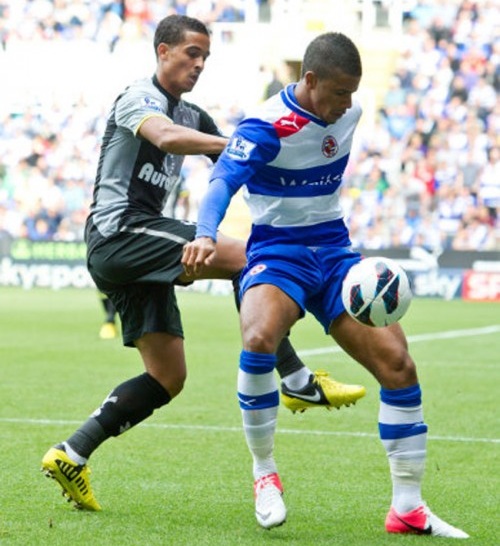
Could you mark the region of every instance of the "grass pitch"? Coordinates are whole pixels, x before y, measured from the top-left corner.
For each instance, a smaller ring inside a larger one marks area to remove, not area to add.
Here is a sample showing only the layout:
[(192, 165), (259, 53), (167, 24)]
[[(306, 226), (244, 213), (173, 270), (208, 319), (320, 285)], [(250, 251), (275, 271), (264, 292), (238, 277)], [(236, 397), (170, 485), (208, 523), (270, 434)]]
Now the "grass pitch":
[[(103, 316), (96, 293), (91, 290), (31, 291), (0, 287), (0, 429), (2, 466), (0, 486), (0, 545), (145, 546), (323, 545), (358, 546), (435, 543), (446, 544), (452, 540), (385, 534), (383, 522), (391, 498), (388, 465), (377, 434), (378, 386), (371, 376), (335, 347), (312, 318), (303, 319), (293, 331), (292, 340), (311, 369), (325, 368), (341, 381), (365, 383), (369, 393), (355, 407), (329, 412), (317, 409), (294, 415), (280, 407), (275, 453), (283, 481), (289, 514), (286, 525), (268, 532), (259, 528), (253, 514), (251, 462), (243, 437), (235, 391), (240, 340), (237, 319), (231, 297), (181, 292), (179, 298), (184, 319), (189, 376), (184, 392), (174, 402), (134, 429), (103, 444), (91, 459), (92, 485), (104, 511), (96, 513), (77, 512), (62, 500), (57, 485), (39, 472), (41, 458), (49, 446), (67, 437), (100, 403), (117, 383), (143, 371), (136, 351), (123, 348), (119, 340), (100, 341), (97, 334)], [(469, 545), (498, 546), (498, 513), (500, 484), (498, 400), (500, 340), (500, 304), (416, 299), (403, 321), (413, 355), (418, 364), (429, 431), (428, 460), (423, 495), (437, 515), (470, 533)]]

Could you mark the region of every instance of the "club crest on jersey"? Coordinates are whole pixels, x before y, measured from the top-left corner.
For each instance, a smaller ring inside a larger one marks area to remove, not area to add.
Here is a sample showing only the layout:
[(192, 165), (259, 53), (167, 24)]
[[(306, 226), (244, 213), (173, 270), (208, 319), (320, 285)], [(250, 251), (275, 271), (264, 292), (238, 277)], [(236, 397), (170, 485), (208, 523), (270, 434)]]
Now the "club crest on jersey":
[(336, 155), (339, 149), (338, 144), (335, 138), (331, 135), (327, 135), (323, 140), (322, 145), (322, 152), (326, 157), (330, 158)]
[(148, 109), (160, 112), (163, 112), (163, 109), (161, 103), (156, 99), (152, 97), (148, 96), (141, 98), (141, 106)]
[(264, 271), (267, 267), (265, 264), (257, 264), (250, 270), (248, 274), (251, 276), (254, 276)]
[(249, 159), (250, 154), (255, 147), (255, 144), (239, 136), (234, 136), (231, 140), (226, 150), (227, 154), (231, 156), (233, 159), (240, 160), (245, 160)]

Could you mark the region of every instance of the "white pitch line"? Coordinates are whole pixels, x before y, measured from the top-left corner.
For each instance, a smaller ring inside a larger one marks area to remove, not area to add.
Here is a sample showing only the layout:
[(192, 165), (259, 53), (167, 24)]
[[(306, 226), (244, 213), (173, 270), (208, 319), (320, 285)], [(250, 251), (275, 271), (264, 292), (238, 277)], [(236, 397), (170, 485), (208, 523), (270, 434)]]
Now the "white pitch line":
[[(242, 427), (229, 427), (214, 425), (195, 425), (173, 424), (151, 423), (142, 423), (138, 426), (148, 428), (182, 430), (200, 430), (208, 432), (231, 432), (242, 433)], [(305, 430), (291, 429), (277, 429), (277, 434), (325, 436), (372, 438), (379, 438), (378, 434), (374, 433), (338, 431)], [(81, 424), (81, 421), (65, 420), (35, 419), (9, 418), (0, 418), (0, 422), (34, 425), (58, 426), (77, 425)], [(467, 443), (487, 443), (496, 444), (500, 443), (500, 438), (485, 438), (442, 436), (429, 436), (429, 440), (434, 441), (460, 442)]]
[[(415, 343), (425, 341), (430, 341), (442, 339), (452, 339), (462, 337), (468, 337), (480, 335), (487, 335), (500, 332), (500, 325), (494, 325), (486, 327), (473, 329), (453, 330), (441, 332), (415, 335), (406, 337), (409, 343)], [(315, 356), (325, 354), (344, 352), (341, 348), (337, 346), (298, 351), (297, 352), (299, 356)]]
[[(500, 325), (492, 325), (492, 326), (474, 329), (458, 330), (409, 336), (407, 338), (409, 342), (417, 342), (480, 335), (485, 335), (500, 332)], [(240, 427), (162, 424), (143, 423), (139, 426), (154, 428), (189, 430), (200, 430), (218, 432), (242, 432)], [(340, 431), (324, 431), (284, 429), (278, 429), (277, 432), (283, 434), (334, 436), (359, 437), (378, 438), (377, 434), (371, 433)], [(4, 418), (0, 418), (0, 422), (41, 425), (79, 425), (82, 421), (38, 419)], [(500, 443), (500, 439), (494, 438), (484, 438), (441, 436), (428, 436), (431, 441), (440, 441), (474, 443), (490, 443), (495, 444)], [(302, 356), (312, 356), (343, 351), (340, 347), (333, 347), (299, 351), (298, 354)]]

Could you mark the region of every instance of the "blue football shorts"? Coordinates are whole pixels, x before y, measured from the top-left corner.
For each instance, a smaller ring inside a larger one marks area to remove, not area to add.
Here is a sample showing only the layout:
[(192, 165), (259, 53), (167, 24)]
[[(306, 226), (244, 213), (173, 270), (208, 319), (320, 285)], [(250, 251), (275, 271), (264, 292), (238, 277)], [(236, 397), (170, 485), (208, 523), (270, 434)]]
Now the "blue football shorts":
[(314, 315), (328, 335), (331, 322), (345, 310), (341, 299), (342, 283), (348, 270), (362, 259), (361, 254), (354, 251), (349, 247), (308, 247), (300, 245), (285, 245), (272, 245), (249, 251), (247, 267), (243, 270), (240, 285), (241, 298), (247, 289), (259, 284), (270, 284), (278, 287), (298, 304), (302, 317), (307, 310)]

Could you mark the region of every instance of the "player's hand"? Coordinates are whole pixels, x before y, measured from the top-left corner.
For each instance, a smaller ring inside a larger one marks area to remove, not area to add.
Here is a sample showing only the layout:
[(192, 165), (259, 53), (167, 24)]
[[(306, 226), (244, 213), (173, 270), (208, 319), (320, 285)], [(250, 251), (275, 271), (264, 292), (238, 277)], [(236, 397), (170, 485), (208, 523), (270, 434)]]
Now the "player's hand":
[(183, 249), (183, 255), (181, 261), (183, 265), (186, 275), (191, 276), (196, 276), (200, 275), (204, 266), (209, 266), (215, 253), (216, 248), (216, 244), (210, 237), (201, 237), (195, 239), (191, 242), (186, 244)]

